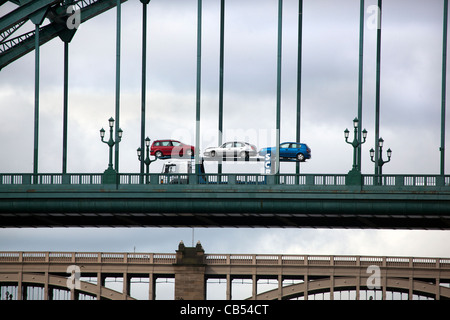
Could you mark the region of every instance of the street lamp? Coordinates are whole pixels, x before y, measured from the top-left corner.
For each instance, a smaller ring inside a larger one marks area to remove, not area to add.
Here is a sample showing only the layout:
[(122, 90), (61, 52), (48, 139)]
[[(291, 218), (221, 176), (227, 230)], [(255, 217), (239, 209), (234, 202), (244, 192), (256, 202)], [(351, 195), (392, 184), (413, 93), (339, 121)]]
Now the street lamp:
[[(120, 142), (123, 135), (123, 131), (119, 128), (117, 132), (117, 141), (113, 141), (113, 129), (115, 120), (111, 117), (108, 121), (110, 130), (110, 136), (108, 141), (104, 141), (105, 133), (106, 132), (103, 128), (101, 129), (100, 130), (100, 135), (101, 141), (109, 146), (109, 160), (108, 167), (104, 174), (108, 175), (109, 173), (109, 177), (106, 179), (111, 182), (115, 181), (116, 175), (115, 177), (116, 172), (113, 168), (113, 147), (115, 144)], [(109, 178), (114, 180), (109, 180)]]
[(378, 145), (379, 151), (378, 156), (379, 154), (378, 161), (377, 163), (374, 159), (375, 154), (375, 150), (372, 148), (371, 147), (370, 153), (371, 161), (375, 163), (378, 167), (378, 172), (380, 177), (382, 174), (382, 166), (386, 163), (390, 162), (392, 154), (392, 150), (390, 148), (387, 150), (387, 154), (388, 160), (386, 161), (385, 162), (382, 158), (382, 150), (384, 142), (384, 140), (380, 137), (378, 141)]
[(358, 129), (359, 121), (356, 117), (353, 121), (354, 131), (354, 140), (351, 142), (348, 141), (349, 136), (349, 132), (350, 133), (348, 129), (345, 129), (344, 134), (345, 139), (346, 143), (350, 144), (352, 145), (354, 149), (353, 156), (353, 164), (352, 171), (356, 171), (359, 172), (360, 170), (359, 164), (357, 164), (357, 148), (361, 145), (366, 142), (367, 134), (367, 132), (365, 128), (362, 132), (363, 141), (362, 142), (358, 141), (357, 134)]
[(142, 149), (139, 147), (137, 150), (138, 161), (143, 161), (146, 166), (146, 175), (147, 173), (146, 183), (148, 183), (148, 181), (149, 167), (151, 163), (157, 160), (157, 157), (154, 158), (156, 159), (151, 160), (150, 157), (150, 144), (151, 140), (147, 137), (145, 140), (146, 154), (146, 156), (144, 160), (141, 159), (142, 153)]
[(360, 186), (362, 183), (362, 178), (360, 166), (357, 162), (357, 151), (359, 146), (366, 142), (367, 134), (366, 128), (362, 131), (362, 135), (363, 141), (358, 141), (358, 130), (359, 122), (358, 118), (354, 118), (353, 122), (354, 132), (354, 138), (352, 142), (348, 142), (350, 131), (346, 128), (344, 132), (345, 142), (352, 145), (354, 150), (353, 151), (353, 163), (352, 170), (349, 171), (346, 178), (346, 185), (355, 185)]

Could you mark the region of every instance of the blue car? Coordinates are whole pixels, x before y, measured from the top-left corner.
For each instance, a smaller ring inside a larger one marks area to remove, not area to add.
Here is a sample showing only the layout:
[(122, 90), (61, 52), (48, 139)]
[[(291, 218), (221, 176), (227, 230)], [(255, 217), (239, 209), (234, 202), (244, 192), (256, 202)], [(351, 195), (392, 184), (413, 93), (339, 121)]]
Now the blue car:
[[(311, 158), (311, 150), (306, 144), (294, 142), (285, 142), (280, 144), (280, 158), (294, 158), (298, 161), (302, 162), (306, 160)], [(259, 151), (259, 155), (264, 156), (267, 154), (270, 154), (275, 151), (275, 147), (271, 147), (269, 148), (264, 148)]]

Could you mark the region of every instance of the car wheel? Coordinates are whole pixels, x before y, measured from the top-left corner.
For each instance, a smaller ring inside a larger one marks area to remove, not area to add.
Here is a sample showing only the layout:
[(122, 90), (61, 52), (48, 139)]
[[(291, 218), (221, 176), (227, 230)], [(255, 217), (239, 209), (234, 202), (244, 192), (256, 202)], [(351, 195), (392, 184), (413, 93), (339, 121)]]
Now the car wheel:
[(161, 158), (163, 155), (161, 151), (156, 151), (155, 154), (156, 159), (157, 158)]
[(297, 157), (296, 157), (298, 161), (304, 161), (305, 160), (305, 156), (301, 153), (297, 154)]
[(251, 154), (247, 151), (243, 151), (240, 153), (240, 157), (244, 159), (249, 159), (250, 155)]
[(215, 151), (211, 151), (210, 154), (210, 156), (214, 158), (216, 156), (216, 152)]

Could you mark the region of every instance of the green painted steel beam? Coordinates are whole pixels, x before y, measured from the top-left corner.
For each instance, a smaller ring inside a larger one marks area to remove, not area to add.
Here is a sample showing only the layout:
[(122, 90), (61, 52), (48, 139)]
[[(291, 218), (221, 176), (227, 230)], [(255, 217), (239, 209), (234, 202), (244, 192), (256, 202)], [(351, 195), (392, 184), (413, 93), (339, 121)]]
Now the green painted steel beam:
[[(7, 50), (0, 54), (0, 70), (28, 53), (34, 50), (35, 35), (33, 34)], [(82, 8), (80, 15), (81, 24), (82, 23), (98, 15), (115, 7), (117, 2), (113, 0), (105, 0), (103, 1), (99, 1)], [(54, 22), (41, 28), (40, 33), (39, 42), (41, 46), (54, 38), (59, 36), (68, 30), (65, 24), (64, 24)], [(121, 0), (122, 4), (128, 0)]]
[[(224, 49), (225, 17), (225, 0), (221, 0), (220, 11), (220, 24), (219, 57), (219, 100), (218, 123), (218, 146), (222, 145), (223, 141), (223, 101), (224, 93), (223, 95), (224, 83)], [(218, 173), (222, 173), (222, 160), (218, 160)]]
[(195, 162), (195, 172), (198, 174), (200, 171), (200, 167), (201, 163), (200, 158), (200, 132), (201, 128), (200, 124), (201, 116), (201, 77), (202, 55), (202, 0), (198, 0), (197, 3), (197, 49), (196, 72), (196, 114), (195, 137), (195, 156), (194, 154)]
[(30, 19), (30, 17), (38, 11), (48, 7), (55, 4), (64, 2), (62, 0), (40, 0), (36, 1), (31, 1), (21, 6), (4, 16), (0, 20), (0, 33), (12, 27), (18, 23), (22, 21)]
[[(363, 116), (362, 110), (363, 104), (363, 66), (364, 62), (363, 58), (364, 48), (364, 26), (365, 2), (364, 0), (360, 0), (360, 14), (359, 37), (359, 52), (358, 75), (358, 118), (359, 122), (358, 131), (358, 141), (362, 141)], [(358, 157), (357, 159), (358, 171), (362, 172), (362, 153), (361, 144), (358, 147)]]
[(227, 226), (244, 227), (292, 227), (369, 228), (450, 229), (450, 193), (447, 186), (431, 191), (421, 191), (417, 188), (403, 189), (389, 188), (378, 186), (366, 187), (362, 190), (345, 186), (327, 187), (274, 185), (270, 186), (242, 185), (218, 185), (213, 188), (209, 185), (121, 185), (117, 186), (95, 185), (24, 185), (10, 186), (2, 185), (0, 189), (0, 227), (61, 226), (92, 226), (182, 226), (223, 227)]
[(40, 73), (40, 54), (39, 37), (40, 33), (38, 24), (34, 27), (36, 28), (35, 35), (35, 90), (34, 113), (34, 140), (33, 163), (33, 173), (36, 174), (38, 173), (38, 153), (39, 131), (39, 95)]
[[(14, 61), (18, 59), (27, 54), (35, 49), (35, 35), (34, 35), (24, 40), (18, 45), (13, 48), (6, 51), (0, 55), (0, 70)], [(58, 36), (58, 34), (64, 30), (64, 26), (51, 24), (41, 28), (39, 36), (39, 42), (41, 46), (54, 38)]]
[[(143, 153), (145, 149), (145, 134), (146, 112), (146, 82), (147, 60), (147, 6), (150, 1), (141, 0), (142, 6), (142, 58), (141, 56), (142, 62), (141, 85), (141, 132), (140, 147)], [(144, 166), (145, 158), (143, 155), (140, 160), (140, 173), (144, 175)]]
[[(302, 45), (303, 39), (302, 41), (303, 35), (303, 0), (299, 0), (298, 9), (298, 39), (297, 46), (298, 44), (297, 55), (297, 86), (296, 109), (296, 141), (301, 143), (301, 95), (302, 73)], [(296, 173), (299, 174), (300, 172), (300, 162), (296, 162)]]
[(446, 116), (446, 99), (447, 67), (447, 49), (448, 15), (448, 0), (444, 0), (443, 17), (443, 33), (442, 56), (442, 75), (441, 98), (441, 134), (440, 157), (440, 174), (443, 175), (445, 174), (445, 150)]
[(116, 59), (115, 92), (115, 141), (118, 142), (114, 144), (115, 152), (115, 166), (114, 168), (116, 172), (119, 172), (119, 149), (120, 143), (118, 143), (120, 140), (119, 134), (120, 126), (120, 96), (121, 64), (121, 0), (117, 0), (116, 3), (117, 12), (116, 15)]
[(69, 43), (64, 41), (64, 73), (63, 106), (63, 142), (62, 165), (62, 172), (63, 174), (67, 173), (67, 158), (68, 136), (68, 83), (69, 61)]
[(379, 168), (378, 161), (381, 156), (379, 153), (378, 143), (380, 136), (379, 130), (380, 126), (380, 93), (381, 87), (380, 83), (381, 79), (380, 72), (381, 74), (381, 39), (382, 31), (381, 33), (382, 23), (382, 0), (378, 0), (378, 17), (377, 34), (376, 57), (376, 77), (375, 100), (375, 139), (374, 143), (375, 147), (375, 175), (379, 175)]
[(278, 0), (278, 14), (277, 31), (278, 29), (277, 38), (277, 69), (276, 102), (276, 137), (275, 160), (275, 169), (274, 173), (277, 174), (280, 172), (280, 141), (281, 119), (281, 84), (282, 62), (282, 27), (283, 5), (283, 0)]

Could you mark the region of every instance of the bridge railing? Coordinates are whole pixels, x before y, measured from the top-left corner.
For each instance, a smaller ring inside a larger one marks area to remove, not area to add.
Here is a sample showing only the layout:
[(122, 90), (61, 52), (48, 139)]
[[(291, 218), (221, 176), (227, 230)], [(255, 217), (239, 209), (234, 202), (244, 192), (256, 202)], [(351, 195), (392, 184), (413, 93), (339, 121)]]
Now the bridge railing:
[(446, 268), (450, 269), (450, 258), (425, 258), (403, 257), (386, 257), (364, 256), (344, 256), (304, 255), (266, 255), (244, 254), (208, 254), (206, 257), (206, 265), (286, 265), (309, 266), (342, 266), (349, 267), (353, 266), (364, 267), (375, 265), (382, 267), (397, 267), (420, 268)]
[(446, 186), (450, 186), (450, 176), (432, 175), (384, 175), (380, 176), (370, 175), (365, 175), (364, 178), (363, 184), (368, 186), (373, 185), (391, 186), (400, 187), (427, 187)]
[(16, 262), (27, 263), (107, 263), (131, 263), (135, 264), (140, 263), (163, 264), (172, 264), (176, 262), (176, 254), (164, 253), (125, 253), (103, 252), (0, 252), (0, 263)]
[[(277, 185), (337, 187), (346, 186), (347, 174), (282, 174), (274, 175), (252, 174), (243, 174), (239, 173), (235, 174), (225, 173), (222, 174), (212, 173), (198, 175), (192, 174), (154, 174), (120, 173), (117, 177), (116, 183), (120, 185), (137, 185), (142, 184), (159, 185), (188, 184), (231, 185), (235, 184), (244, 185)], [(42, 173), (38, 174), (22, 173), (0, 173), (0, 185), (100, 185), (105, 183), (104, 175), (100, 173), (70, 173), (66, 174), (56, 173)], [(362, 175), (362, 186), (377, 186), (401, 188), (406, 187), (450, 187), (450, 175), (399, 175), (384, 175), (380, 176), (370, 175)]]
[[(323, 266), (366, 267), (374, 265), (381, 267), (400, 268), (443, 268), (450, 269), (450, 258), (408, 257), (355, 256), (299, 255), (241, 254), (205, 254), (205, 264), (210, 265), (270, 265)], [(176, 253), (130, 253), (98, 252), (7, 252), (0, 252), (0, 263), (82, 263), (87, 264), (91, 263), (114, 264), (120, 263), (127, 264), (154, 264), (171, 265), (176, 263)]]

